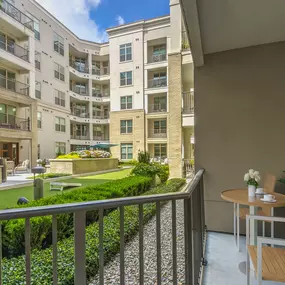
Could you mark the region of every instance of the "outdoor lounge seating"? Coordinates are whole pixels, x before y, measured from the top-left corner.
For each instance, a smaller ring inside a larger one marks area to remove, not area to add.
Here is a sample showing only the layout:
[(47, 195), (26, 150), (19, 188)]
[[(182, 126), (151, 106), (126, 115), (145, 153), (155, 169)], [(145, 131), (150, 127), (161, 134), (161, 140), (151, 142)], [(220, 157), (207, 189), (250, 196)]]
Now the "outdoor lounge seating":
[(6, 164), (6, 170), (7, 174), (11, 174), (14, 175), (15, 168), (15, 164), (14, 161), (7, 161)]
[(54, 182), (50, 182), (50, 191), (56, 190), (58, 191), (62, 191), (65, 189), (63, 188), (72, 187), (79, 187), (83, 185), (80, 183), (68, 183)]
[(15, 168), (15, 172), (29, 172), (29, 165), (30, 163), (28, 159), (25, 160), (16, 167)]

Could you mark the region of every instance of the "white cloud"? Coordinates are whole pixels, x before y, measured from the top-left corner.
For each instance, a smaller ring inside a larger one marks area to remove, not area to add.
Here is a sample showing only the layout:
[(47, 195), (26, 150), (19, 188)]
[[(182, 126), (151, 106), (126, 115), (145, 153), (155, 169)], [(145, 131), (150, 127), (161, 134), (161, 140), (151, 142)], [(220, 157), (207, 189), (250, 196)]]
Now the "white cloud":
[(108, 37), (106, 31), (102, 30), (96, 23), (95, 21), (90, 18), (90, 13), (92, 9), (97, 8), (101, 1), (102, 0), (35, 0), (40, 4), (48, 11), (66, 26), (74, 33), (80, 38), (92, 41), (98, 42), (102, 42), (106, 41)]
[(118, 25), (122, 25), (125, 24), (125, 21), (122, 16), (118, 15), (116, 18), (116, 20), (118, 24)]

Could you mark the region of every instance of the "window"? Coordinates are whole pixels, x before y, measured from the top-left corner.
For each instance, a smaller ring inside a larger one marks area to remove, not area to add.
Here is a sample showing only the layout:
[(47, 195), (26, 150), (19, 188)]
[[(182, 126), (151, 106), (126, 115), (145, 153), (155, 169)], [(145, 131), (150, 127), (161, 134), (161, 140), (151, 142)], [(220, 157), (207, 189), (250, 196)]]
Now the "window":
[(96, 61), (92, 61), (92, 74), (99, 75), (101, 74), (100, 69), (100, 62)]
[(166, 46), (164, 45), (160, 45), (158, 46), (154, 46), (153, 49), (153, 62), (165, 61), (166, 59)]
[(54, 63), (54, 77), (62, 81), (66, 80), (65, 79), (64, 71), (64, 67), (56, 63)]
[(73, 67), (80, 72), (88, 72), (86, 61), (84, 58), (78, 58), (76, 57), (74, 62), (72, 63), (72, 67)]
[(41, 70), (41, 53), (40, 53), (36, 51), (35, 52), (35, 68), (39, 70)]
[(104, 61), (103, 64), (103, 74), (105, 75), (109, 74), (109, 62), (108, 61)]
[(41, 129), (42, 127), (42, 113), (41, 112), (37, 112), (37, 128)]
[(132, 120), (121, 120), (121, 134), (125, 134), (132, 133)]
[(167, 144), (154, 144), (154, 157), (166, 158), (167, 156)]
[(66, 125), (65, 118), (59, 117), (56, 116), (55, 119), (55, 131), (60, 132), (65, 132), (66, 130)]
[(125, 96), (121, 97), (121, 110), (128, 109), (132, 109), (132, 96)]
[(132, 71), (128, 71), (130, 72), (121, 72), (120, 75), (120, 86), (131, 85), (132, 85)]
[(153, 111), (159, 112), (166, 111), (167, 107), (167, 99), (164, 95), (163, 97), (154, 97), (154, 102)]
[(56, 33), (54, 33), (54, 51), (62, 55), (64, 55), (64, 39)]
[(41, 83), (36, 81), (35, 90), (35, 96), (37, 99), (41, 99)]
[(40, 21), (35, 17), (31, 14), (27, 12), (25, 13), (32, 19), (34, 23), (34, 27), (33, 27), (35, 35), (35, 39), (39, 40), (40, 42)]
[(154, 121), (154, 131), (155, 135), (157, 133), (166, 133), (166, 120), (160, 120), (158, 121)]
[(65, 93), (61, 91), (55, 89), (54, 91), (55, 95), (55, 104), (60, 106), (65, 107)]
[(93, 125), (93, 137), (96, 139), (97, 138), (101, 139), (102, 137), (103, 132), (102, 127), (103, 126), (97, 125)]
[(132, 159), (133, 157), (133, 144), (131, 143), (127, 143), (125, 144), (121, 144), (121, 159)]
[(66, 143), (64, 142), (56, 142), (55, 145), (55, 152), (57, 156), (61, 154), (65, 154), (66, 152)]
[(120, 62), (128, 61), (132, 60), (132, 45), (133, 44), (130, 43), (126, 44), (120, 45)]

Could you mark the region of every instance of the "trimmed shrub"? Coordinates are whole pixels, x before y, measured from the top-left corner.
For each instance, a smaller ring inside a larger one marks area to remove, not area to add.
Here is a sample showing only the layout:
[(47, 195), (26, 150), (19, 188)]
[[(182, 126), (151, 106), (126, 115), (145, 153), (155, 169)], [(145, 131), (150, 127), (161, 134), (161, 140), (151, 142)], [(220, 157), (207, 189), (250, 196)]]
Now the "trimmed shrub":
[(141, 163), (150, 164), (150, 155), (149, 153), (144, 151), (140, 151), (138, 154), (138, 162)]
[[(80, 187), (72, 191), (48, 197), (15, 207), (17, 208), (34, 207), (50, 205), (101, 200), (115, 198), (139, 195), (150, 189), (151, 183), (151, 179), (147, 177), (129, 177), (109, 182), (99, 185)], [(23, 219), (16, 220), (10, 220), (2, 223), (3, 249), (4, 256), (16, 256), (24, 253), (25, 229), (25, 223)], [(52, 223), (51, 216), (42, 216), (42, 217), (31, 218), (31, 244), (32, 248), (42, 249), (50, 246), (52, 239)], [(70, 236), (73, 232), (73, 214), (62, 214), (58, 216), (58, 239), (60, 240)], [(86, 224), (89, 225), (98, 220), (98, 211), (89, 211), (86, 216)]]
[(169, 165), (159, 165), (157, 166), (159, 170), (159, 172), (157, 174), (159, 177), (162, 183), (164, 183), (168, 180), (169, 176)]
[[(74, 284), (74, 237), (73, 235), (68, 238), (58, 242), (58, 270), (59, 284), (66, 285), (70, 285)], [(103, 238), (104, 246), (104, 260), (106, 264), (110, 260), (120, 251), (120, 212), (116, 210), (104, 217), (104, 234)], [(44, 250), (32, 250), (31, 260), (32, 285), (44, 284), (52, 284), (52, 247)], [(88, 280), (99, 272), (99, 226), (97, 221), (86, 228), (86, 269)], [(7, 259), (3, 259), (3, 285), (18, 284), (25, 284), (25, 256), (21, 256), (17, 258)], [(138, 232), (139, 223), (138, 218), (138, 206), (127, 206), (125, 209), (125, 240), (128, 241)], [(183, 179), (173, 179), (168, 181), (166, 185), (163, 185), (146, 192), (145, 195), (168, 193), (173, 192), (177, 192), (186, 181)], [(144, 223), (150, 220), (155, 213), (155, 203), (144, 205)]]

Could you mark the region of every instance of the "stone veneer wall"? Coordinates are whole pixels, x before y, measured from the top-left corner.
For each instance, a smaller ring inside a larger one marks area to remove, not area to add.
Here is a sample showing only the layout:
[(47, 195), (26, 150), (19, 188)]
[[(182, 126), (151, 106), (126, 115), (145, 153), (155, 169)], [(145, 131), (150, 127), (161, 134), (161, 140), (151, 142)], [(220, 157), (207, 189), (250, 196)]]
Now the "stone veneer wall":
[(50, 160), (50, 172), (53, 173), (66, 173), (74, 175), (75, 174), (89, 173), (99, 171), (107, 170), (112, 169), (116, 169), (118, 166), (118, 159), (116, 158), (96, 158), (92, 159), (56, 159)]

